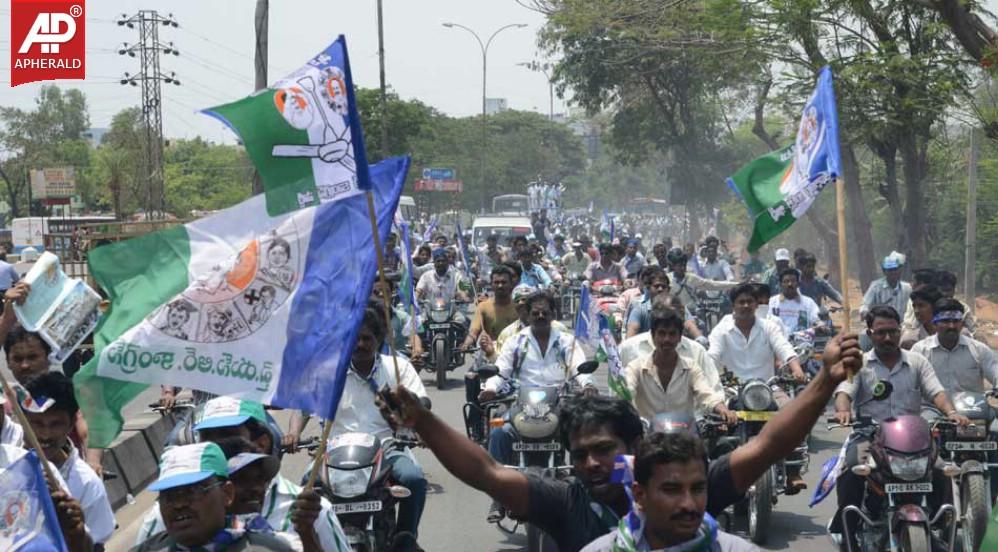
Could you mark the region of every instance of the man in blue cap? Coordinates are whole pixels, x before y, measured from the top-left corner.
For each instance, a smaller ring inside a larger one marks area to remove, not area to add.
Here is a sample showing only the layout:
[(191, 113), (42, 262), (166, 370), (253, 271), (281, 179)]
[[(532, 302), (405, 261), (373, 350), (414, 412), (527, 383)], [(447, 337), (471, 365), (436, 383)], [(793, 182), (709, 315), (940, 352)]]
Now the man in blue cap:
[(865, 294), (860, 311), (861, 317), (865, 317), (872, 307), (880, 305), (891, 306), (898, 313), (903, 321), (912, 291), (911, 283), (901, 281), (901, 272), (904, 262), (904, 257), (899, 253), (893, 252), (883, 259), (882, 266), (884, 277), (872, 282)]
[(227, 462), (221, 449), (215, 443), (199, 443), (169, 448), (165, 451), (161, 462), (159, 478), (150, 486), (150, 490), (159, 492), (158, 502), (165, 529), (132, 548), (132, 552), (168, 551), (181, 550), (273, 551), (289, 552), (293, 550), (284, 540), (267, 533), (227, 528), (227, 511), (233, 502), (235, 494), (234, 487), (229, 478)]

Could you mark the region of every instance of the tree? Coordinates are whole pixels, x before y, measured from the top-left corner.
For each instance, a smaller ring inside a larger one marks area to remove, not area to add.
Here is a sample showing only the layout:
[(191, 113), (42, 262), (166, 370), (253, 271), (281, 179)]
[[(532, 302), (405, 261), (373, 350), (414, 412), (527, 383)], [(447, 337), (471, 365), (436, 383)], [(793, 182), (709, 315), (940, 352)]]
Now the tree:
[(28, 195), (28, 170), (49, 166), (86, 164), (88, 153), (80, 137), (82, 132), (90, 126), (85, 96), (80, 90), (72, 89), (63, 91), (57, 85), (44, 85), (35, 101), (35, 109), (31, 111), (16, 107), (0, 107), (0, 148), (8, 154), (0, 174), (6, 185), (7, 195), (14, 217), (24, 213)]
[[(406, 154), (412, 150), (414, 142), (421, 138), (428, 130), (434, 119), (440, 115), (437, 111), (417, 100), (403, 100), (393, 91), (389, 91), (386, 96), (386, 108), (382, 110), (380, 90), (358, 88), (355, 95), (358, 109), (365, 132), (365, 145), (369, 161), (373, 162), (387, 157)], [(381, 144), (381, 135), (379, 131), (382, 121), (386, 116), (389, 125), (388, 144)]]

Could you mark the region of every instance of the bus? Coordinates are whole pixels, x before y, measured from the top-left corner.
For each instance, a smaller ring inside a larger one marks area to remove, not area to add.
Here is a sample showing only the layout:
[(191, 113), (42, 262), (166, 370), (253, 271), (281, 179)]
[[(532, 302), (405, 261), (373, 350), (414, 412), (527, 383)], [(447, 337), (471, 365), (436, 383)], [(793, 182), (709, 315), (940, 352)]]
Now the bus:
[(417, 211), (415, 202), (412, 196), (401, 195), (399, 202), (398, 210), (404, 220), (410, 223), (416, 220), (417, 216)]
[(492, 201), (492, 210), (494, 214), (519, 215), (525, 215), (529, 214), (529, 205), (528, 196), (524, 194), (507, 194), (494, 197)]
[(83, 216), (55, 217), (24, 217), (12, 219), (11, 228), (11, 237), (14, 253), (19, 253), (27, 247), (32, 247), (38, 251), (49, 250), (58, 255), (62, 252), (71, 250), (71, 238), (80, 226), (88, 224), (110, 222), (116, 221), (114, 216), (85, 215)]

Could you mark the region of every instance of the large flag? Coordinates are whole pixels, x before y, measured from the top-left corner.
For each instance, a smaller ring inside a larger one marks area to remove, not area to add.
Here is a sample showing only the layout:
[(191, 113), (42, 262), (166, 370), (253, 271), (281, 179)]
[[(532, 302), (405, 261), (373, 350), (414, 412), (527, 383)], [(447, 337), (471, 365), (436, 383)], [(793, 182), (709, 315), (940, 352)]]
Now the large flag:
[(806, 212), (823, 188), (832, 183), (841, 175), (838, 123), (831, 68), (825, 67), (821, 71), (814, 91), (802, 111), (795, 143), (755, 159), (728, 179), (728, 184), (746, 204), (753, 222), (753, 230), (748, 249), (755, 251), (789, 227)]
[(233, 129), (242, 141), (247, 152), (260, 174), (266, 196), (267, 213), (273, 216), (347, 196), (370, 187), (370, 177), (359, 116), (355, 105), (353, 85), (345, 38), (341, 35), (329, 46), (300, 68), (267, 88), (238, 101), (204, 110), (206, 114), (216, 117)]
[(581, 344), (589, 346), (591, 350), (595, 350), (598, 345), (599, 330), (598, 325), (599, 314), (595, 301), (592, 302), (591, 293), (587, 285), (582, 285), (580, 291), (579, 307), (576, 316), (574, 326), (574, 334), (577, 341)]
[(993, 509), (990, 513), (989, 520), (981, 546), (980, 550), (998, 550), (998, 509)]
[[(184, 225), (94, 249), (89, 256), (90, 273), (107, 293), (112, 304), (95, 333), (96, 356), (75, 378), (78, 398), (90, 428), (91, 445), (104, 448), (122, 428), (121, 408), (149, 384), (176, 385), (310, 412), (331, 419), (338, 404), (359, 325), (375, 276), (377, 263), (365, 196), (357, 195), (277, 216), (268, 215), (262, 194), (212, 216)], [(408, 158), (393, 158), (371, 167), (374, 200), (382, 242), (389, 232), (409, 164)]]
[(608, 387), (617, 397), (628, 401), (632, 399), (625, 380), (624, 367), (621, 361), (614, 336), (612, 317), (600, 316), (599, 317), (599, 348), (596, 356), (597, 360), (608, 363)]
[(37, 456), (34, 451), (29, 451), (0, 472), (0, 529), (0, 550), (11, 552), (57, 552), (67, 550), (54, 506)]

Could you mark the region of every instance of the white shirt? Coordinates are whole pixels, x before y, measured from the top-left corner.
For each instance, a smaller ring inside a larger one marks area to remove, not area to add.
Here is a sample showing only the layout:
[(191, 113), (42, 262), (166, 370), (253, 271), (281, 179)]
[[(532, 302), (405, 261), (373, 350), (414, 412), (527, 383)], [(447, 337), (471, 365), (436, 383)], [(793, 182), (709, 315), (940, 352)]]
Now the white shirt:
[(784, 364), (796, 355), (795, 350), (783, 334), (781, 324), (770, 319), (756, 319), (747, 339), (731, 317), (725, 317), (713, 330), (709, 337), (710, 346), (708, 352), (716, 363), (725, 367), (743, 381), (754, 378), (766, 380), (774, 376), (775, 371), (774, 362), (777, 357)]
[[(391, 355), (379, 355), (376, 360), (369, 379), (362, 378), (351, 366), (347, 373), (344, 391), (337, 410), (331, 431), (332, 436), (350, 432), (359, 432), (373, 434), (380, 438), (390, 437), (393, 433), (391, 428), (381, 415), (375, 403), (375, 392), (372, 388), (373, 383), (379, 390), (387, 386), (394, 389), (396, 385), (394, 364)], [(412, 365), (405, 358), (397, 357), (400, 376), (404, 387), (419, 397), (427, 397), (426, 392), (421, 380)]]
[[(509, 379), (514, 377), (514, 364), (519, 364), (519, 374), (515, 377), (522, 385), (533, 386), (558, 386), (566, 381), (566, 364), (571, 367), (570, 375), (577, 374), (576, 368), (587, 359), (579, 343), (575, 343), (570, 353), (574, 340), (573, 336), (566, 332), (561, 332), (552, 327), (546, 350), (542, 352), (539, 344), (528, 326), (504, 343), (496, 362), (500, 375), (492, 377), (485, 382), (484, 389), (498, 391), (504, 383), (503, 378)], [(582, 386), (596, 385), (592, 375), (587, 374), (576, 377), (577, 383)]]
[(420, 276), (416, 288), (417, 296), (421, 299), (430, 299), (439, 295), (449, 301), (453, 301), (457, 293), (459, 284), (463, 279), (459, 270), (453, 266), (449, 266), (444, 276), (438, 276), (435, 269), (432, 268), (433, 264), (429, 263), (431, 269)]
[(769, 298), (769, 316), (782, 324), (786, 335), (791, 335), (795, 333), (812, 327), (817, 324), (820, 319), (820, 310), (816, 302), (809, 297), (799, 293), (797, 298), (792, 300), (785, 298), (782, 293)]
[[(296, 550), (301, 550), (301, 541), (290, 520), (290, 509), (302, 488), (278, 474), (272, 481), (265, 495), (260, 515), (264, 517), (272, 529)], [(321, 496), (321, 511), (313, 526), (323, 550), (333, 552), (344, 552), (350, 550), (348, 542), (329, 501)], [(141, 526), (136, 536), (135, 545), (139, 545), (158, 533), (166, 530), (159, 506), (155, 504), (145, 515)]]
[[(695, 341), (684, 336), (677, 348), (677, 353), (687, 364), (700, 367), (711, 386), (721, 391), (719, 373), (713, 360), (707, 353), (707, 349)], [(622, 341), (618, 347), (618, 351), (622, 364), (626, 367), (635, 360), (654, 351), (654, 345), (650, 332), (643, 332)]]
[(116, 521), (107, 496), (103, 481), (87, 463), (82, 460), (78, 451), (70, 442), (70, 450), (67, 459), (59, 469), (60, 474), (67, 484), (69, 495), (79, 501), (84, 514), (85, 524), (95, 544), (105, 543), (110, 539), (116, 527)]
[(23, 445), (23, 430), (19, 424), (14, 423), (9, 415), (4, 415), (2, 427), (0, 430), (0, 444), (10, 445), (20, 447)]

